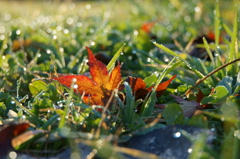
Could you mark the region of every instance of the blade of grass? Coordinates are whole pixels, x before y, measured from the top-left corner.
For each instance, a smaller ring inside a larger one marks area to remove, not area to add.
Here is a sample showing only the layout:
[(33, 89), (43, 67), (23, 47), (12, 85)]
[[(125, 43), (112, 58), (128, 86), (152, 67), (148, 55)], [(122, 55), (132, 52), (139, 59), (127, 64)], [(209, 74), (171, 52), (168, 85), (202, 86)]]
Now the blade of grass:
[(124, 85), (125, 85), (126, 95), (126, 117), (129, 119), (127, 120), (130, 125), (132, 122), (133, 117), (133, 113), (135, 113), (134, 110), (134, 101), (135, 99), (133, 95), (132, 96), (132, 92), (131, 88), (128, 83), (125, 82)]
[(114, 67), (117, 60), (121, 54), (123, 49), (125, 45), (124, 43), (123, 45), (117, 52), (111, 60), (107, 66), (108, 71), (111, 72)]
[(145, 98), (146, 103), (145, 101), (140, 112), (140, 115), (143, 116), (149, 116), (151, 115), (154, 108), (155, 103), (156, 99), (156, 90), (158, 86), (161, 82), (162, 80), (165, 76), (167, 72), (167, 71), (172, 65), (176, 58), (174, 57), (169, 63), (168, 65), (159, 76), (153, 89), (152, 92), (149, 97), (147, 101)]
[(191, 66), (187, 61), (183, 59), (176, 53), (163, 45), (159, 44), (155, 42), (153, 42), (154, 45), (163, 50), (170, 55), (171, 55), (179, 59), (191, 70), (200, 78), (203, 78), (204, 76), (203, 74), (196, 69)]
[[(237, 38), (238, 32), (238, 15), (236, 14), (234, 21), (233, 33), (231, 37), (231, 38), (230, 50), (228, 56), (228, 61), (231, 61), (239, 57), (237, 49), (238, 47), (237, 48), (238, 44)], [(240, 69), (233, 69), (236, 68), (240, 68), (235, 64), (233, 65), (231, 65), (227, 67), (228, 72), (227, 70), (227, 72), (231, 73), (231, 75), (235, 75), (238, 71)]]
[(212, 62), (214, 68), (215, 68), (215, 64), (212, 52), (211, 53), (210, 47), (205, 37), (203, 37), (203, 40), (205, 48)]
[(215, 38), (215, 42), (216, 48), (219, 44), (220, 30), (221, 29), (220, 22), (220, 16), (219, 5), (219, 1), (216, 1), (215, 7), (215, 11), (213, 12), (215, 12), (214, 23), (214, 30)]
[(227, 33), (229, 35), (230, 35), (231, 38), (233, 33), (231, 30), (225, 23), (223, 23), (223, 27)]
[(70, 88), (70, 92), (67, 100), (66, 105), (64, 109), (64, 111), (61, 117), (61, 119), (59, 123), (58, 128), (60, 128), (64, 127), (64, 126), (66, 122), (66, 116), (67, 116), (70, 105), (71, 101), (72, 103), (72, 98), (74, 90), (74, 82), (73, 80)]

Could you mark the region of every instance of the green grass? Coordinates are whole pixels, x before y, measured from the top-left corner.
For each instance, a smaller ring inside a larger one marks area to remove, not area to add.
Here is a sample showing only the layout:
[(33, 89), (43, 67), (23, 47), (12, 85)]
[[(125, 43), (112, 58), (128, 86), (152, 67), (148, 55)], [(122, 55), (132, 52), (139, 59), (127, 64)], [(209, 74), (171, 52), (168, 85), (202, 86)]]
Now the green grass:
[[(118, 136), (120, 140), (126, 138), (128, 133), (146, 128), (148, 119), (161, 118), (160, 122), (148, 129), (158, 128), (160, 124), (167, 125), (175, 124), (192, 125), (216, 130), (212, 148), (206, 145), (204, 135), (194, 140), (194, 148), (190, 158), (238, 158), (239, 154), (238, 150), (240, 141), (239, 135), (240, 83), (239, 61), (218, 70), (212, 75), (208, 77), (210, 72), (232, 61), (240, 58), (239, 49), (239, 4), (238, 0), (217, 2), (211, 1), (156, 1), (150, 1), (129, 1), (121, 2), (117, 1), (63, 2), (40, 2), (28, 1), (24, 2), (12, 1), (1, 1), (0, 28), (0, 122), (7, 123), (11, 120), (18, 122), (26, 121), (30, 123), (30, 130), (46, 130), (48, 136), (44, 134), (38, 134), (17, 149), (43, 156), (56, 154), (61, 146), (74, 147), (74, 140), (81, 138), (89, 145), (94, 145), (97, 139), (107, 140), (112, 134)], [(85, 104), (80, 97), (73, 92), (73, 88), (68, 89), (47, 77), (55, 73), (70, 74), (82, 74), (88, 71), (86, 46), (90, 46), (94, 53), (103, 53), (112, 59), (107, 68), (111, 71), (117, 61), (122, 63), (122, 77), (133, 76), (142, 78), (148, 86), (159, 83), (177, 75), (161, 98), (156, 99), (156, 88), (148, 94), (149, 98), (136, 100), (129, 85), (124, 81), (125, 89), (120, 92), (115, 92), (113, 102), (106, 111), (100, 112), (95, 110), (104, 106), (90, 106)], [(190, 118), (184, 117), (183, 108), (170, 94), (185, 98), (188, 90), (195, 86), (191, 94), (187, 94), (188, 100), (196, 101), (198, 92), (197, 88), (201, 90), (205, 96), (199, 104), (210, 104), (212, 109), (204, 109), (201, 114)], [(188, 45), (191, 40), (209, 31), (213, 32), (216, 37), (214, 42), (209, 43), (203, 37), (203, 43), (195, 46), (201, 48), (205, 48), (210, 56), (210, 61), (203, 60), (189, 56), (190, 49)], [(151, 36), (141, 29), (142, 24), (155, 20), (157, 20), (151, 31), (157, 38), (152, 42)], [(99, 153), (103, 158), (109, 155), (103, 153), (112, 150), (116, 152), (117, 148), (106, 143), (103, 149)], [(154, 108), (155, 102), (167, 105), (167, 109)], [(16, 117), (8, 117), (9, 109), (17, 113)], [(135, 111), (139, 103), (143, 106), (139, 114)], [(124, 103), (121, 96), (124, 92), (126, 100)], [(210, 53), (215, 50), (215, 57)], [(195, 81), (203, 79), (200, 84)]]

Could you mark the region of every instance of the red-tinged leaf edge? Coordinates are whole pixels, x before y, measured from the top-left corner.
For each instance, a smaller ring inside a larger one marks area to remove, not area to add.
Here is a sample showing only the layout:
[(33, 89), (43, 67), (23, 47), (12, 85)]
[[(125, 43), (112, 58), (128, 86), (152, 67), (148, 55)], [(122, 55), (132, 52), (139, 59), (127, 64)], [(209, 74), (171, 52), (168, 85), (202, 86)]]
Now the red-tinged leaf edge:
[(105, 65), (100, 61), (96, 59), (91, 50), (89, 47), (86, 47), (86, 48), (88, 52), (88, 60), (89, 60), (88, 62), (90, 73), (92, 77), (93, 81), (100, 85), (103, 85), (105, 88), (105, 84), (108, 83), (109, 79), (109, 73), (107, 69), (106, 65)]
[[(173, 77), (168, 80), (164, 82), (159, 84), (156, 90), (156, 97), (158, 98), (163, 95), (165, 90), (166, 90), (168, 86), (175, 77), (176, 79), (176, 75), (173, 76)], [(147, 89), (149, 91), (150, 91), (155, 87), (153, 86), (152, 86)]]
[(196, 96), (196, 102), (200, 103), (205, 96), (199, 88), (198, 91), (198, 92)]

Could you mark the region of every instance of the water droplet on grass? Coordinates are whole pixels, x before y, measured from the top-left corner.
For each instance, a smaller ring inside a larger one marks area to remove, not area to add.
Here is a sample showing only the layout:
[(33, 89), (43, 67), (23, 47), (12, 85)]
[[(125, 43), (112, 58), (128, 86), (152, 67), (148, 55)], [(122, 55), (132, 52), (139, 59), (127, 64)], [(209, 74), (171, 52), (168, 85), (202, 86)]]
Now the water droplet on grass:
[(76, 89), (78, 88), (78, 85), (76, 84), (74, 84), (73, 88)]
[(175, 132), (173, 135), (174, 138), (179, 138), (181, 135), (181, 133), (179, 132)]
[(64, 52), (64, 48), (60, 47), (59, 50), (60, 52)]
[(188, 153), (192, 153), (193, 149), (192, 151), (192, 148), (189, 148), (188, 151)]
[(68, 17), (66, 21), (66, 22), (68, 25), (72, 25), (74, 21), (75, 20), (71, 17)]
[(9, 154), (9, 158), (12, 159), (16, 159), (17, 157), (17, 153), (13, 151), (12, 150)]
[(75, 9), (76, 6), (75, 3), (70, 3), (69, 6), (70, 11), (71, 10)]
[(63, 33), (64, 31), (64, 34), (68, 34), (69, 32), (69, 30), (68, 29), (64, 29)]
[(16, 34), (19, 35), (21, 34), (21, 31), (20, 30), (16, 30)]
[(89, 44), (92, 46), (96, 45), (95, 44), (95, 42), (93, 41)]
[(4, 26), (0, 26), (0, 33), (4, 33), (5, 31), (5, 27)]
[(52, 53), (51, 52), (51, 50), (47, 49), (46, 52), (48, 54)]
[(133, 33), (136, 37), (138, 35), (138, 31), (136, 30), (134, 30)]
[(41, 57), (41, 54), (39, 53), (36, 55), (39, 57)]
[(78, 27), (82, 27), (82, 23), (80, 22), (78, 22), (77, 25)]
[(90, 4), (86, 4), (85, 8), (88, 9), (92, 8), (91, 7), (91, 5)]
[(5, 36), (4, 35), (0, 35), (0, 40), (4, 40), (5, 38)]

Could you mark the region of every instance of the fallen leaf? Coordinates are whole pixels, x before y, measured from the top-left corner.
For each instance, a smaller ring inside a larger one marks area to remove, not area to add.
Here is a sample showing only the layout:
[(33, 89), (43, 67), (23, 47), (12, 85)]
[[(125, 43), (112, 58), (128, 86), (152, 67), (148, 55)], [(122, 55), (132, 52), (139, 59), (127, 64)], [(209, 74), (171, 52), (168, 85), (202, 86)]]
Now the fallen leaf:
[(185, 117), (190, 117), (194, 114), (197, 109), (202, 109), (201, 105), (199, 105), (201, 104), (195, 101), (188, 101), (178, 96), (172, 95), (170, 96), (173, 96), (176, 101), (177, 102), (179, 103), (182, 109), (183, 113)]
[[(146, 88), (146, 84), (141, 78), (133, 77), (128, 77), (127, 81), (131, 87), (132, 89), (132, 91), (135, 96), (135, 98), (136, 100), (141, 99), (145, 99), (145, 98), (149, 92), (151, 92), (153, 90), (154, 86), (152, 86), (148, 88)], [(170, 83), (176, 76), (175, 74), (172, 78), (167, 81), (164, 82), (159, 84), (156, 90), (156, 94), (157, 98), (161, 96), (167, 88)]]
[(0, 131), (0, 153), (1, 157), (3, 155), (7, 155), (7, 153), (13, 149), (12, 143), (12, 139), (20, 134), (24, 132), (28, 129), (29, 125), (28, 123), (24, 123), (16, 124), (15, 123), (5, 126), (3, 125), (4, 128)]
[(88, 58), (89, 62), (88, 62), (90, 73), (92, 78), (82, 75), (62, 75), (58, 77), (52, 77), (52, 79), (59, 81), (61, 84), (66, 86), (70, 88), (74, 80), (77, 87), (77, 88), (74, 89), (75, 93), (82, 95), (85, 95), (83, 96), (83, 100), (86, 104), (95, 105), (100, 105), (105, 106), (109, 99), (114, 89), (119, 89), (119, 85), (122, 80), (121, 75), (121, 71), (120, 64), (119, 64), (115, 67), (111, 73), (108, 72), (106, 65), (101, 62), (101, 61), (97, 60), (90, 49), (90, 48), (86, 47), (86, 48), (88, 52)]
[(147, 33), (151, 33), (151, 31), (152, 27), (156, 24), (157, 20), (155, 20), (153, 21), (147, 22), (142, 25), (141, 29), (145, 31)]

